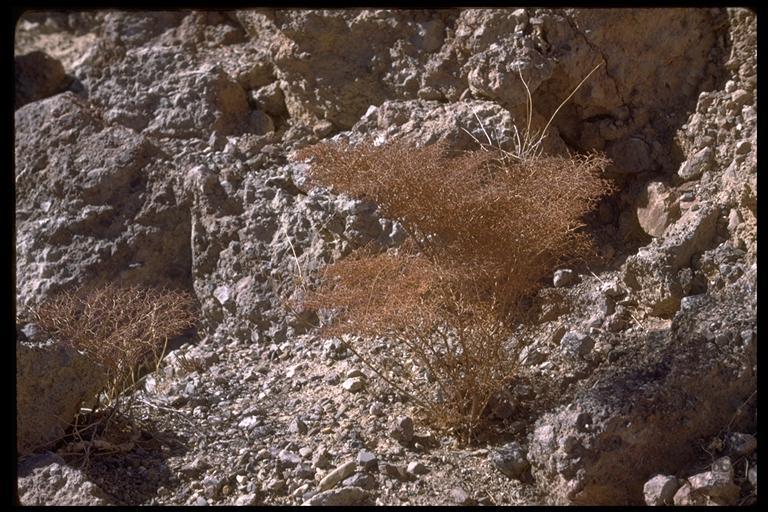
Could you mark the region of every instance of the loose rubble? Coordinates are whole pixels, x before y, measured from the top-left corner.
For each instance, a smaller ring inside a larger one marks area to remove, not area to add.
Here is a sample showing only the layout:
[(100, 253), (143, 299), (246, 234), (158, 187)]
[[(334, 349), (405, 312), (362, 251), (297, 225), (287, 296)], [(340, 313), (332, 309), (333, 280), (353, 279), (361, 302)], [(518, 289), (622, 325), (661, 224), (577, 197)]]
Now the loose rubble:
[[(271, 9), (221, 11), (25, 13), (16, 29), (15, 166), (17, 311), (79, 285), (112, 282), (181, 288), (194, 293), (201, 304), (199, 327), (170, 342), (164, 364), (141, 380), (124, 411), (136, 440), (129, 450), (64, 453), (66, 428), (103, 378), (87, 361), (39, 333), (27, 317), (16, 318), (18, 498), (23, 505), (582, 505), (743, 505), (757, 502), (756, 374), (757, 144), (756, 15), (745, 9), (673, 9), (666, 12), (576, 9), (301, 10)], [(313, 188), (306, 178), (307, 163), (291, 160), (292, 151), (323, 140), (384, 141), (400, 137), (416, 145), (444, 142), (457, 150), (477, 149), (477, 140), (510, 149), (527, 107), (518, 69), (535, 97), (532, 124), (539, 126), (597, 62), (603, 64), (555, 118), (541, 148), (547, 153), (606, 151), (617, 189), (583, 222), (594, 233), (600, 262), (569, 262), (556, 270), (526, 306), (528, 319), (508, 342), (519, 350), (519, 371), (505, 396), (494, 397), (486, 407), (494, 429), (466, 447), (448, 432), (431, 431), (413, 402), (389, 386), (349, 349), (358, 341), (324, 337), (314, 329), (317, 313), (287, 308), (323, 266), (363, 246), (381, 250), (398, 246), (408, 235), (398, 223), (381, 217), (375, 205)]]

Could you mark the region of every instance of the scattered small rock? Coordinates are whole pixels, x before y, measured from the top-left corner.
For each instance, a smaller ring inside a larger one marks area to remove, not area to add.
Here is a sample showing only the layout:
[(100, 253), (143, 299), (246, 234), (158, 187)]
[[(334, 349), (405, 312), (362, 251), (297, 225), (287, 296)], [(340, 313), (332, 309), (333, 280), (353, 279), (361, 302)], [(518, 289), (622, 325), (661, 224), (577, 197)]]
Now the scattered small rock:
[(375, 488), (376, 484), (375, 478), (369, 473), (356, 472), (351, 476), (344, 480), (342, 483), (344, 487), (359, 487), (367, 490), (371, 490)]
[(310, 465), (306, 463), (300, 463), (294, 468), (293, 475), (297, 478), (303, 480), (313, 480), (315, 476), (316, 470)]
[(707, 500), (702, 496), (693, 492), (690, 483), (685, 482), (676, 492), (673, 498), (673, 504), (676, 506), (699, 506), (707, 504)]
[(712, 470), (694, 475), (688, 479), (691, 487), (691, 492), (711, 498), (716, 503), (720, 505), (734, 505), (739, 495), (739, 488), (733, 481), (734, 473), (730, 458), (726, 457), (722, 457), (714, 462), (712, 466)]
[(295, 418), (290, 424), (288, 428), (288, 432), (291, 433), (305, 434), (308, 432), (308, 428), (306, 424), (299, 418)]
[(746, 140), (742, 140), (744, 141), (741, 141), (736, 144), (735, 153), (738, 155), (742, 155), (750, 152), (752, 146), (750, 142)]
[(703, 172), (709, 169), (714, 159), (714, 153), (711, 147), (705, 147), (694, 154), (694, 155), (681, 165), (678, 174), (683, 180), (687, 181), (699, 178)]
[(316, 452), (312, 458), (312, 463), (313, 467), (323, 469), (329, 467), (330, 460), (329, 459), (329, 455), (326, 449), (322, 448)]
[(385, 405), (378, 401), (376, 401), (370, 404), (369, 413), (374, 416), (379, 416), (383, 415), (383, 406)]
[(595, 342), (591, 337), (583, 333), (571, 331), (566, 334), (561, 340), (560, 345), (566, 352), (582, 357), (584, 357), (590, 353), (594, 346)]
[(254, 416), (250, 416), (241, 420), (238, 424), (239, 427), (246, 430), (249, 430), (254, 427), (259, 425), (260, 421), (258, 417)]
[(278, 459), (282, 466), (285, 467), (290, 468), (294, 467), (302, 461), (301, 457), (297, 454), (287, 450), (281, 450), (278, 454)]
[(409, 481), (412, 477), (407, 471), (406, 467), (403, 467), (388, 463), (380, 463), (379, 466), (381, 473), (392, 478), (403, 481)]
[(365, 378), (365, 376), (363, 372), (358, 369), (352, 369), (346, 374), (346, 378), (349, 379), (357, 377), (360, 377)]
[(196, 458), (191, 462), (185, 465), (180, 468), (181, 473), (187, 476), (196, 476), (201, 474), (202, 472), (211, 467), (208, 462), (201, 458)]
[(268, 449), (264, 448), (263, 448), (255, 455), (254, 460), (257, 461), (263, 460), (267, 460), (272, 458), (272, 454)]
[(249, 506), (257, 504), (257, 495), (254, 493), (248, 493), (250, 494), (245, 494), (238, 497), (235, 501), (235, 506)]

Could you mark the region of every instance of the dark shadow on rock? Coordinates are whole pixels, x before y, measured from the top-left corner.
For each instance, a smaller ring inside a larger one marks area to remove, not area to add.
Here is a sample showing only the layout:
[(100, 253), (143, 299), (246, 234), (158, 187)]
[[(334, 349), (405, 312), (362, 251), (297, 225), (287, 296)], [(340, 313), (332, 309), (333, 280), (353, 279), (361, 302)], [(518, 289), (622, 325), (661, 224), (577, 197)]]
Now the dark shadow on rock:
[(86, 464), (82, 466), (84, 461), (82, 455), (65, 457), (68, 463), (81, 469), (88, 479), (113, 498), (116, 504), (136, 505), (146, 503), (157, 496), (157, 491), (160, 486), (174, 487), (176, 477), (167, 464), (167, 458), (182, 456), (188, 451), (188, 440), (172, 430), (158, 428), (152, 420), (144, 420), (140, 423), (130, 425), (140, 433), (131, 450), (124, 453), (115, 453), (111, 454), (95, 452), (91, 454)]

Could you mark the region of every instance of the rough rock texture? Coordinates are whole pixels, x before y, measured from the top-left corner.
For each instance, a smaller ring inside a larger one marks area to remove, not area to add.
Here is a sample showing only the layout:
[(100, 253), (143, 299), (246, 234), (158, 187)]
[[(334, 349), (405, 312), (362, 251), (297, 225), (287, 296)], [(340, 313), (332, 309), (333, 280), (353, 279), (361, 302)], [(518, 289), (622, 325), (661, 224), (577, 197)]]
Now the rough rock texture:
[(16, 445), (19, 455), (46, 448), (63, 437), (65, 431), (78, 411), (82, 402), (90, 403), (105, 382), (104, 373), (76, 351), (69, 349), (54, 341), (35, 336), (30, 339), (23, 330), (35, 329), (33, 323), (23, 326), (17, 325), (16, 356)]
[(662, 506), (672, 504), (674, 496), (680, 485), (676, 477), (668, 475), (656, 475), (645, 483), (643, 487), (644, 498), (646, 505), (653, 506)]
[[(196, 11), (29, 13), (16, 26), (16, 59), (40, 50), (61, 63), (46, 90), (15, 111), (16, 258), (17, 306), (34, 305), (73, 285), (113, 281), (194, 290), (201, 305), (199, 344), (169, 353), (167, 366), (148, 380), (136, 403), (148, 428), (134, 452), (93, 457), (87, 477), (121, 504), (291, 504), (369, 500), (379, 504), (642, 504), (644, 484), (654, 475), (699, 475), (700, 440), (732, 428), (753, 435), (756, 350), (757, 95), (755, 14), (743, 9), (546, 9), (344, 10), (257, 9), (232, 12)], [(573, 267), (568, 285), (553, 275), (531, 301), (531, 321), (519, 327), (510, 343), (521, 343), (521, 382), (510, 387), (507, 411), (494, 413), (504, 439), (486, 439), (487, 449), (459, 450), (449, 438), (428, 437), (413, 407), (366, 370), (338, 340), (324, 340), (311, 329), (316, 314), (283, 307), (322, 266), (363, 245), (394, 247), (406, 237), (398, 223), (380, 217), (376, 205), (309, 188), (303, 175), (307, 164), (290, 160), (293, 150), (330, 138), (379, 143), (399, 137), (419, 146), (441, 141), (457, 149), (476, 149), (478, 142), (512, 149), (514, 129), (525, 124), (526, 98), (521, 73), (533, 96), (532, 125), (537, 131), (587, 73), (600, 66), (555, 117), (542, 147), (547, 154), (605, 150), (617, 191), (584, 220), (597, 239), (602, 262)], [(516, 464), (526, 452), (533, 481), (510, 480), (488, 455), (516, 442)], [(321, 493), (317, 483), (364, 450), (371, 452), (380, 470), (354, 473)], [(755, 494), (756, 452), (749, 455), (750, 472), (735, 464), (740, 504)], [(57, 368), (58, 349), (33, 349), (22, 343), (17, 353), (36, 355), (23, 368)], [(407, 443), (390, 437), (391, 420), (402, 416), (414, 419)], [(703, 495), (688, 482), (678, 490), (673, 502), (698, 502)], [(34, 395), (33, 385), (17, 376), (18, 402)], [(87, 371), (76, 369), (73, 390), (89, 387)], [(342, 384), (364, 373), (369, 378), (352, 394)], [(44, 58), (28, 76), (40, 76)], [(723, 442), (718, 457), (734, 443)]]
[(121, 125), (109, 125), (92, 105), (69, 91), (48, 99), (30, 104), (16, 111), (16, 247), (17, 295), (20, 305), (34, 304), (64, 288), (84, 284), (119, 280), (127, 284), (164, 285), (176, 287), (190, 287), (190, 214), (184, 198), (175, 188), (181, 177), (166, 176), (168, 167), (164, 162), (171, 158), (148, 139)]
[[(719, 294), (702, 294), (688, 297), (668, 327), (642, 333), (648, 340), (642, 353), (628, 351), (622, 341), (612, 349), (618, 353), (611, 365), (597, 369), (584, 384), (574, 401), (538, 419), (533, 434), (529, 454), (535, 473), (555, 487), (563, 500), (575, 503), (638, 503), (642, 498), (643, 484), (652, 472), (694, 461), (697, 454), (695, 446), (686, 439), (711, 436), (732, 420), (750, 423), (753, 419), (739, 412), (740, 400), (747, 398), (756, 385), (755, 346), (747, 343), (741, 333), (755, 327), (755, 270), (751, 269), (741, 280)], [(717, 351), (719, 357), (711, 358), (712, 351)], [(739, 304), (734, 297), (747, 301)]]
[(20, 504), (24, 506), (106, 506), (112, 504), (109, 497), (104, 491), (94, 484), (79, 470), (68, 466), (62, 458), (50, 452), (46, 452), (29, 458), (19, 468), (17, 486)]

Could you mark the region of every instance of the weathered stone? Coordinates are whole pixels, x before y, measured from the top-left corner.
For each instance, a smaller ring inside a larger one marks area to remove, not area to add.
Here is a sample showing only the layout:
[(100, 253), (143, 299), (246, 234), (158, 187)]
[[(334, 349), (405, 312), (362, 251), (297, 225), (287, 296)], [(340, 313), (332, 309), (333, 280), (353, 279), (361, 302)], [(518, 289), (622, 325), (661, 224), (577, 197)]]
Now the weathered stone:
[(299, 455), (291, 451), (283, 449), (279, 452), (277, 457), (281, 465), (285, 467), (291, 468), (301, 463), (302, 459)]
[(234, 504), (237, 506), (252, 506), (258, 504), (257, 495), (254, 493), (249, 493), (247, 494), (241, 495), (236, 499)]
[(257, 106), (271, 116), (285, 116), (287, 112), (285, 104), (285, 98), (283, 93), (279, 86), (279, 82), (273, 82), (273, 83), (250, 92), (250, 99), (253, 104)]
[(15, 112), (16, 204), (16, 255), (17, 299), (21, 305), (37, 304), (59, 291), (83, 284), (97, 285), (117, 280), (122, 284), (191, 289), (190, 273), (191, 262), (189, 213), (182, 198), (171, 193), (173, 188), (167, 181), (168, 165), (173, 165), (150, 140), (122, 126), (110, 126), (97, 114), (92, 105), (68, 92), (21, 107)]
[(357, 487), (344, 487), (339, 489), (333, 489), (318, 493), (302, 504), (304, 506), (348, 506), (364, 504), (369, 499), (369, 495), (364, 489)]
[(463, 488), (457, 487), (456, 488), (452, 488), (449, 492), (451, 500), (459, 505), (471, 505), (474, 501), (469, 494)]
[(734, 472), (731, 461), (728, 457), (722, 457), (713, 463), (712, 470), (695, 475), (688, 478), (691, 488), (692, 493), (696, 493), (707, 497), (711, 499), (716, 503), (722, 505), (734, 505), (739, 495), (739, 487), (733, 482)]
[(708, 504), (705, 497), (697, 493), (693, 492), (690, 483), (685, 482), (676, 492), (673, 498), (673, 502), (675, 506), (699, 506)]
[(740, 141), (736, 144), (735, 153), (738, 155), (744, 155), (750, 152), (752, 145), (750, 141), (744, 140), (745, 141)]
[(323, 491), (333, 488), (340, 482), (349, 476), (354, 472), (356, 465), (356, 461), (348, 461), (327, 474), (318, 484), (318, 490)]
[(375, 489), (376, 485), (376, 481), (374, 477), (369, 473), (360, 472), (356, 472), (351, 476), (345, 479), (341, 484), (345, 487), (359, 487), (367, 490), (371, 490)]
[(711, 147), (705, 147), (696, 153), (682, 164), (677, 174), (684, 180), (687, 181), (697, 179), (701, 176), (703, 172), (709, 170), (714, 161), (714, 153)]
[(361, 390), (364, 386), (364, 378), (356, 377), (346, 379), (342, 385), (343, 388), (351, 393), (354, 393)]
[(529, 467), (529, 463), (526, 457), (526, 452), (518, 442), (511, 442), (494, 451), (491, 457), (491, 462), (508, 477), (519, 480), (521, 479), (524, 473)]
[[(675, 460), (678, 465), (693, 464), (700, 454), (695, 444), (688, 441), (696, 436), (707, 437), (737, 416), (741, 422), (749, 421), (745, 416), (736, 414), (737, 408), (754, 392), (756, 381), (753, 366), (756, 362), (754, 348), (730, 361), (720, 358), (713, 360), (704, 338), (713, 318), (724, 319), (730, 325), (755, 325), (754, 297), (738, 284), (720, 295), (704, 294), (688, 297), (697, 299), (691, 308), (681, 309), (668, 329), (626, 335), (631, 347), (637, 342), (646, 348), (637, 360), (622, 359), (618, 369), (615, 364), (592, 374), (592, 383), (565, 404), (537, 420), (527, 452), (534, 478), (547, 482), (549, 491), (558, 503), (593, 504), (644, 503), (642, 474), (652, 473), (662, 461)], [(723, 338), (718, 350), (728, 354), (742, 353), (740, 337)], [(680, 402), (681, 392), (694, 399)], [(732, 302), (734, 296), (742, 297), (743, 303)], [(746, 365), (740, 362), (744, 357), (753, 362)], [(645, 404), (653, 403), (652, 413)], [(686, 429), (679, 428), (682, 421)]]
[(197, 457), (191, 462), (182, 466), (180, 470), (183, 475), (195, 477), (198, 476), (211, 467), (210, 463), (201, 457)]
[(407, 472), (414, 475), (420, 475), (424, 474), (429, 473), (429, 469), (420, 461), (413, 461), (408, 464), (406, 470)]
[(294, 418), (289, 425), (288, 430), (290, 433), (299, 434), (305, 434), (308, 432), (308, 428), (306, 424), (299, 418)]
[(387, 463), (381, 462), (383, 463), (379, 463), (379, 468), (382, 474), (386, 475), (392, 478), (403, 481), (408, 481), (412, 479), (413, 475), (409, 474), (406, 467), (399, 466), (394, 464)]
[(670, 190), (662, 182), (652, 182), (647, 185), (639, 197), (639, 204), (636, 210), (638, 221), (643, 230), (649, 235), (656, 238), (662, 236), (667, 226), (676, 220), (680, 214), (679, 210), (674, 203), (674, 197)]
[(640, 138), (636, 137), (629, 137), (629, 138), (612, 143), (607, 146), (606, 151), (609, 157), (613, 162), (612, 170), (619, 173), (634, 174), (645, 172), (652, 170), (654, 163), (651, 154), (651, 150), (647, 142)]
[(358, 465), (366, 470), (375, 470), (378, 464), (378, 460), (375, 454), (369, 451), (365, 450), (361, 450), (358, 454), (357, 461)]
[(748, 480), (751, 485), (756, 488), (757, 486), (757, 466), (751, 466), (747, 473)]
[(665, 475), (656, 475), (645, 483), (643, 489), (645, 503), (650, 506), (657, 506), (670, 505), (679, 486), (679, 483), (676, 477)]
[(563, 269), (557, 270), (554, 274), (553, 283), (555, 287), (565, 287), (575, 283), (576, 279), (576, 275), (574, 271), (570, 269)]
[(16, 346), (16, 445), (19, 455), (41, 449), (62, 438), (66, 430), (74, 419), (81, 405), (89, 404), (95, 399), (96, 395), (106, 383), (106, 372), (85, 356), (57, 341), (24, 342), (17, 337)]
[(583, 333), (571, 331), (564, 335), (560, 342), (562, 349), (569, 353), (580, 357), (584, 357), (590, 353), (594, 346), (595, 342), (589, 335)]
[(390, 432), (390, 434), (393, 438), (402, 443), (410, 443), (413, 438), (414, 432), (414, 427), (413, 420), (407, 416), (403, 416), (397, 418), (393, 427)]
[(328, 467), (330, 463), (329, 455), (326, 449), (323, 448), (318, 450), (312, 457), (312, 463), (313, 467), (317, 468), (324, 469)]

